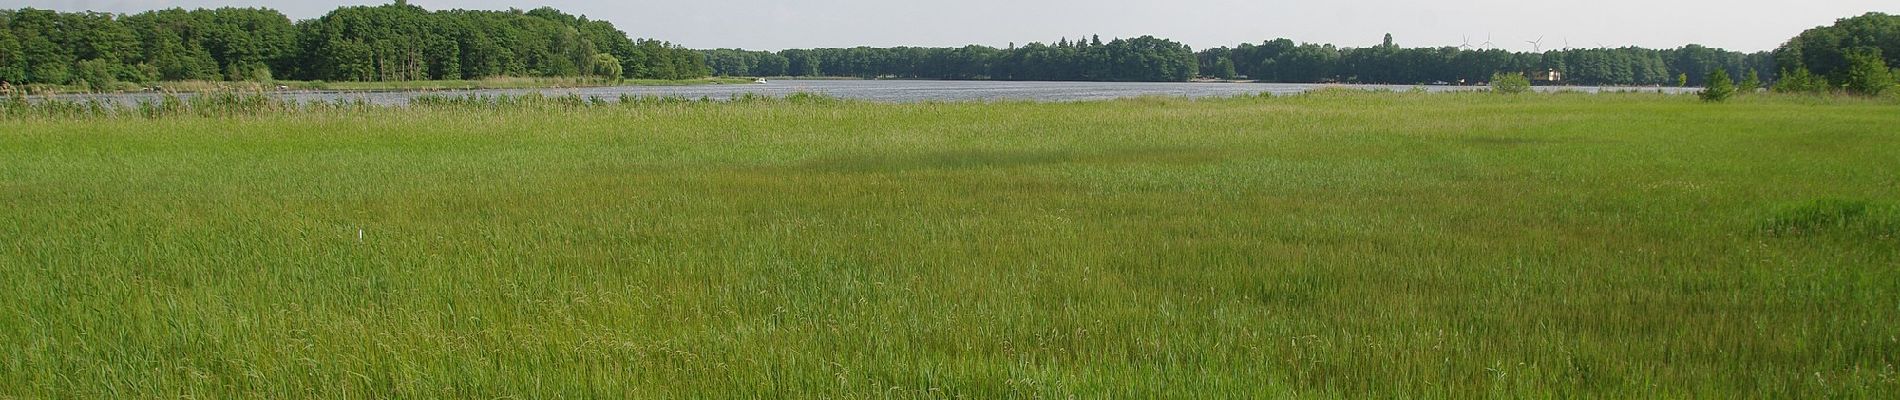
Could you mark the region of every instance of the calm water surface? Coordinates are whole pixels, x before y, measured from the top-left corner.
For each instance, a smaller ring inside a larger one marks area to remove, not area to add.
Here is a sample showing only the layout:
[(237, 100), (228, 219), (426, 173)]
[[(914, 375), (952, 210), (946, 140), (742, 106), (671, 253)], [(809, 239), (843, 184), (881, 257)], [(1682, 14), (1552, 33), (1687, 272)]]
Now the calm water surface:
[[(1434, 92), (1478, 90), (1482, 87), (1438, 86), (1292, 84), (1268, 83), (1179, 83), (947, 81), (878, 80), (777, 80), (762, 84), (744, 84), (677, 86), (633, 86), (578, 88), (360, 92), (304, 91), (281, 92), (283, 98), (301, 102), (363, 99), (374, 104), (401, 105), (420, 95), (482, 96), (519, 95), (535, 92), (550, 96), (576, 95), (616, 100), (621, 95), (724, 99), (747, 93), (780, 96), (801, 92), (820, 93), (842, 98), (887, 102), (1025, 100), (1046, 101), (1084, 101), (1145, 96), (1216, 97), (1270, 93), (1277, 95), (1292, 94), (1330, 87), (1355, 89), (1404, 91), (1418, 89)], [(1661, 91), (1669, 93), (1688, 93), (1699, 89), (1685, 88), (1564, 86), (1560, 87), (1537, 87), (1541, 91)], [(70, 99), (101, 98), (124, 103), (156, 99), (160, 96), (151, 92), (95, 95), (60, 95)]]

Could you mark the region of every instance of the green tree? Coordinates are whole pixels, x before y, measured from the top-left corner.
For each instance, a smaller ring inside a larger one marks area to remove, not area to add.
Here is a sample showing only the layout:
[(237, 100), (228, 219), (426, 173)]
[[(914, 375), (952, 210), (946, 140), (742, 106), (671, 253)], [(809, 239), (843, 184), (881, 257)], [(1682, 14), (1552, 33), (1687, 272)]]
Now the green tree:
[(1287, 82), (1314, 83), (1333, 81), (1337, 79), (1341, 56), (1337, 48), (1330, 45), (1302, 44), (1275, 58), (1273, 64), (1275, 70), (1273, 74), (1278, 77), (1278, 81)]
[(800, 49), (788, 49), (779, 52), (779, 55), (787, 59), (787, 70), (786, 75), (791, 76), (816, 76), (820, 74), (821, 68), (821, 60), (815, 56), (812, 51)]
[(24, 81), (27, 67), (19, 43), (12, 34), (11, 29), (8, 29), (5, 19), (0, 19), (0, 82), (15, 83)]
[(761, 76), (783, 76), (790, 75), (789, 69), (790, 67), (788, 59), (778, 54), (769, 52), (758, 52), (759, 62), (752, 72), (756, 75)]
[(1235, 78), (1237, 74), (1234, 63), (1228, 57), (1221, 57), (1216, 59), (1212, 67), (1212, 75), (1216, 78), (1226, 80), (1230, 80)]
[(1738, 92), (1744, 94), (1750, 94), (1754, 93), (1761, 88), (1762, 84), (1758, 74), (1756, 71), (1751, 69), (1743, 80), (1738, 85)]
[(620, 80), (623, 76), (623, 67), (620, 60), (612, 55), (607, 53), (598, 53), (593, 57), (592, 73), (597, 76), (610, 80)]
[(1870, 48), (1852, 52), (1847, 57), (1849, 65), (1846, 74), (1844, 85), (1849, 92), (1869, 96), (1877, 96), (1894, 86), (1895, 80), (1891, 70), (1882, 59), (1880, 50), (1876, 48)]
[(1877, 50), (1885, 65), (1900, 66), (1900, 15), (1891, 15), (1871, 12), (1860, 16), (1840, 19), (1830, 26), (1814, 28), (1803, 32), (1776, 50), (1774, 57), (1781, 68), (1806, 67), (1816, 75), (1837, 83), (1846, 82), (1854, 65), (1854, 56), (1859, 53)]
[(193, 13), (178, 8), (137, 14), (120, 19), (137, 37), (139, 49), (138, 63), (155, 72), (152, 79), (165, 80), (216, 80), (221, 72), (216, 61), (203, 45), (207, 31), (202, 20), (203, 12)]
[(1731, 98), (1735, 93), (1735, 88), (1731, 78), (1725, 69), (1718, 68), (1710, 74), (1707, 80), (1707, 87), (1699, 93), (1699, 97), (1706, 102), (1722, 102)]
[(216, 69), (226, 80), (269, 80), (273, 75), (273, 69), (291, 69), (285, 59), (293, 54), (296, 31), (290, 19), (275, 10), (240, 8), (222, 8), (211, 10), (192, 10), (204, 51), (216, 62)]
[(1528, 78), (1522, 73), (1496, 73), (1491, 78), (1490, 82), (1493, 93), (1504, 94), (1519, 94), (1528, 92), (1532, 89), (1532, 85)]
[(1826, 84), (1804, 67), (1796, 67), (1792, 70), (1780, 72), (1781, 79), (1773, 85), (1772, 90), (1778, 93), (1818, 93), (1826, 90)]
[(1689, 82), (1687, 73), (1679, 73), (1676, 79), (1676, 87), (1687, 87)]
[(745, 51), (734, 49), (718, 49), (705, 51), (708, 66), (712, 68), (714, 76), (751, 76), (753, 67), (757, 63), (756, 56)]
[(133, 33), (112, 14), (92, 12), (66, 14), (60, 18), (62, 22), (58, 35), (62, 37), (61, 44), (71, 49), (77, 60), (102, 60), (109, 71), (114, 71), (120, 68), (123, 60), (129, 60), (137, 57), (137, 40)]
[(89, 90), (97, 92), (110, 90), (115, 86), (117, 81), (112, 70), (117, 66), (113, 62), (103, 59), (92, 59), (77, 63), (73, 69), (74, 78), (75, 82), (84, 84)]
[(295, 55), (283, 67), (301, 79), (364, 80), (470, 79), (497, 76), (598, 76), (597, 55), (608, 54), (620, 64), (619, 77), (679, 79), (709, 75), (702, 55), (664, 42), (633, 39), (606, 21), (593, 20), (544, 7), (529, 11), (480, 11), (458, 10), (433, 12), (411, 5), (399, 4), (374, 7), (342, 7), (318, 19), (296, 23)]
[(51, 11), (28, 8), (17, 11), (8, 18), (8, 27), (19, 44), (21, 61), (25, 68), (21, 83), (67, 84), (71, 77), (71, 67), (77, 59), (72, 47), (65, 43), (70, 34), (63, 16)]

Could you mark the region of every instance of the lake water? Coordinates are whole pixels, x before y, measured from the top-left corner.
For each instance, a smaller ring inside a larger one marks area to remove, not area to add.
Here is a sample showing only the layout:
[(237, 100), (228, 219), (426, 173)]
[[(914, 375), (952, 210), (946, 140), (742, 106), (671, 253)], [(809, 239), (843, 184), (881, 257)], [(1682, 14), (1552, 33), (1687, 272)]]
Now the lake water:
[[(375, 104), (400, 105), (419, 95), (482, 96), (521, 95), (536, 91), (549, 96), (578, 95), (612, 100), (622, 95), (725, 99), (745, 93), (780, 96), (801, 92), (821, 93), (841, 98), (888, 102), (1023, 100), (1048, 101), (1084, 101), (1145, 96), (1216, 97), (1270, 93), (1277, 95), (1294, 94), (1325, 88), (1404, 91), (1421, 89), (1432, 92), (1466, 91), (1483, 89), (1475, 86), (1344, 85), (1318, 84), (1238, 83), (1056, 82), (869, 80), (776, 80), (763, 84), (737, 84), (681, 86), (631, 86), (576, 88), (361, 92), (312, 91), (289, 91), (280, 93), (283, 98), (301, 102), (363, 99)], [(1688, 93), (1699, 89), (1687, 88), (1563, 86), (1535, 88), (1541, 91), (1580, 91), (1584, 92), (1629, 91)], [(124, 103), (157, 99), (159, 95), (152, 92), (96, 95), (62, 95), (61, 98), (103, 98)]]

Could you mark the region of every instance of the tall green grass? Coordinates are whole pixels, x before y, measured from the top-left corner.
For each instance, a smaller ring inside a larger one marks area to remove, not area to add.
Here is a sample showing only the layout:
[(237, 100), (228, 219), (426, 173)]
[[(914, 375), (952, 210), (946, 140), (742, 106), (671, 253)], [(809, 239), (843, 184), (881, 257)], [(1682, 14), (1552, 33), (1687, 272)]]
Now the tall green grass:
[(519, 397), (966, 397), (1286, 397), (1881, 398), (1900, 391), (1900, 242), (1891, 231), (1900, 182), (1900, 104), (1847, 99), (1752, 96), (1713, 106), (1686, 96), (1417, 94), (1330, 91), (1297, 96), (1198, 100), (1148, 98), (1097, 102), (876, 104), (815, 97), (708, 101), (437, 98), (407, 108), (300, 106), (247, 112), (40, 112), (26, 104), (0, 122), (0, 397)]

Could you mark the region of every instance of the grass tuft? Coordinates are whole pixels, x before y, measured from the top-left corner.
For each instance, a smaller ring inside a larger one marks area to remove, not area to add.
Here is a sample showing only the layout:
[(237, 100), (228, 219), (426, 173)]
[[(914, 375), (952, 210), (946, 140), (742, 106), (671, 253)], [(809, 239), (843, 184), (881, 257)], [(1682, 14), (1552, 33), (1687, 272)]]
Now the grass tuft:
[(1860, 200), (1830, 199), (1815, 200), (1781, 207), (1763, 225), (1763, 230), (1775, 236), (1788, 237), (1814, 236), (1828, 234), (1843, 234), (1862, 235), (1872, 238), (1892, 239), (1900, 235), (1900, 208), (1890, 203), (1879, 203)]

